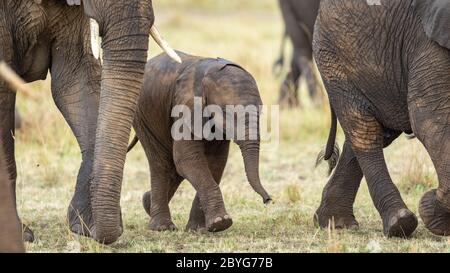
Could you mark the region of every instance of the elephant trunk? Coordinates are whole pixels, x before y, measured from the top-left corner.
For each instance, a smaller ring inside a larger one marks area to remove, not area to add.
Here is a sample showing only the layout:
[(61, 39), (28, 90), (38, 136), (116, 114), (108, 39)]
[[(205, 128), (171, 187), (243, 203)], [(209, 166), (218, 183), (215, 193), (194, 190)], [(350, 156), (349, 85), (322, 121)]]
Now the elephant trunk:
[(272, 199), (262, 185), (260, 180), (259, 171), (259, 164), (260, 140), (245, 140), (243, 141), (239, 141), (235, 142), (239, 145), (244, 160), (245, 170), (248, 180), (254, 191), (258, 193), (262, 197), (265, 204), (269, 203)]
[(147, 18), (134, 18), (133, 28), (126, 29), (123, 22), (105, 28), (102, 45), (103, 51), (103, 61), (101, 91), (96, 137), (92, 184), (91, 189), (91, 198), (94, 226), (94, 230), (91, 230), (93, 238), (102, 243), (109, 244), (114, 242), (119, 238), (123, 231), (121, 219), (120, 198), (124, 166), (128, 142), (137, 103), (143, 83), (143, 78), (147, 56), (149, 37), (149, 30), (153, 22)]

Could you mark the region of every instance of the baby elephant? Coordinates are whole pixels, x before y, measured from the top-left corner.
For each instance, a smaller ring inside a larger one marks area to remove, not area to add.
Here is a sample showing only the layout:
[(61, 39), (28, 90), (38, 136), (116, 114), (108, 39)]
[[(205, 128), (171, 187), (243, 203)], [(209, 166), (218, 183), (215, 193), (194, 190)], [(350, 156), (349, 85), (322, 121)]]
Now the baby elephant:
[[(176, 229), (171, 219), (169, 204), (181, 182), (186, 179), (192, 184), (197, 193), (193, 202), (186, 230), (191, 231), (207, 230), (213, 232), (223, 231), (232, 225), (232, 220), (226, 210), (219, 185), (228, 158), (230, 139), (240, 147), (244, 160), (248, 181), (256, 192), (263, 197), (264, 204), (272, 200), (261, 184), (259, 174), (259, 160), (260, 142), (258, 120), (262, 103), (256, 83), (252, 76), (241, 67), (223, 59), (202, 58), (178, 52), (184, 62), (180, 65), (164, 55), (157, 56), (148, 62), (146, 67), (144, 85), (138, 104), (134, 125), (137, 135), (130, 149), (140, 140), (143, 146), (150, 165), (151, 177), (151, 190), (144, 195), (143, 200), (144, 207), (151, 218), (149, 229), (159, 231)], [(243, 127), (239, 127), (239, 117), (244, 117)], [(241, 110), (230, 114), (230, 106)], [(213, 114), (204, 115), (212, 110)], [(229, 131), (233, 132), (230, 137)]]

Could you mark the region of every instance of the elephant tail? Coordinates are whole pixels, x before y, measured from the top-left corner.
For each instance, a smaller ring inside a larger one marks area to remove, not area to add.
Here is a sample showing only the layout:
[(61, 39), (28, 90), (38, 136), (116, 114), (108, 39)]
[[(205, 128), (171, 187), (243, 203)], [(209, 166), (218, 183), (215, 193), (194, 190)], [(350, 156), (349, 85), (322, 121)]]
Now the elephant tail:
[(331, 108), (331, 126), (328, 141), (326, 146), (319, 154), (316, 160), (316, 168), (322, 161), (327, 161), (329, 166), (328, 175), (330, 175), (336, 166), (340, 156), (340, 150), (339, 146), (336, 142), (337, 128), (337, 117), (332, 107)]
[(138, 137), (136, 136), (135, 136), (131, 143), (130, 143), (128, 147), (127, 152), (128, 153), (134, 148), (139, 141)]

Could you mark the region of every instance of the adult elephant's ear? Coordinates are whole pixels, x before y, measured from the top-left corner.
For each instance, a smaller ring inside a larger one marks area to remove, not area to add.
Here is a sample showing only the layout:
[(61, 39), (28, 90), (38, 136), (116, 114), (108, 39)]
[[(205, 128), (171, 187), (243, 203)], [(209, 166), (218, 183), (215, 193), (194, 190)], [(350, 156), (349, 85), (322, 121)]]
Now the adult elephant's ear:
[(415, 9), (422, 22), (425, 31), (428, 37), (432, 40), (438, 43), (442, 46), (450, 50), (450, 1), (446, 0), (414, 0)]

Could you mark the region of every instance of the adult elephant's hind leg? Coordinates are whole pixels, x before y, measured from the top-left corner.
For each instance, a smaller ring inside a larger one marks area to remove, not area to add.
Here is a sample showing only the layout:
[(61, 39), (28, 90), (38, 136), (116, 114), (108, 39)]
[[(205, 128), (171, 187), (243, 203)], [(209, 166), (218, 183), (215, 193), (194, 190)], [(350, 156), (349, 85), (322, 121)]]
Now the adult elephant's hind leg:
[(417, 227), (418, 223), (416, 216), (409, 210), (402, 199), (399, 191), (392, 181), (384, 158), (383, 149), (385, 145), (385, 133), (383, 128), (376, 119), (364, 105), (355, 106), (354, 102), (346, 104), (351, 106), (344, 111), (345, 117), (340, 119), (343, 127), (354, 151), (367, 182), (372, 199), (383, 221), (383, 226), (384, 234), (389, 237), (407, 237), (411, 235)]
[[(206, 144), (206, 155), (208, 163), (209, 168), (214, 179), (218, 184), (220, 184), (227, 161), (229, 152), (230, 141), (214, 141)], [(198, 231), (200, 232), (206, 230), (205, 215), (201, 207), (200, 202), (199, 196), (197, 193), (192, 204), (189, 220), (186, 226), (186, 231)]]
[[(280, 106), (284, 108), (293, 108), (297, 107), (301, 105), (299, 98), (298, 90), (300, 82), (300, 78), (302, 74), (301, 67), (296, 57), (294, 57), (291, 62), (291, 68), (280, 88), (279, 101)], [(293, 54), (298, 54), (297, 52)]]
[(342, 155), (333, 174), (323, 191), (321, 204), (314, 217), (314, 222), (321, 227), (325, 228), (333, 222), (334, 226), (338, 228), (358, 229), (359, 225), (353, 213), (353, 206), (363, 175), (362, 171), (351, 147), (350, 143), (347, 140), (344, 145)]

